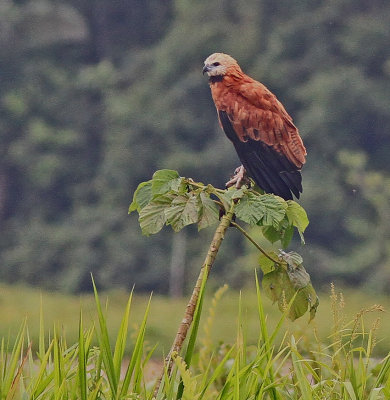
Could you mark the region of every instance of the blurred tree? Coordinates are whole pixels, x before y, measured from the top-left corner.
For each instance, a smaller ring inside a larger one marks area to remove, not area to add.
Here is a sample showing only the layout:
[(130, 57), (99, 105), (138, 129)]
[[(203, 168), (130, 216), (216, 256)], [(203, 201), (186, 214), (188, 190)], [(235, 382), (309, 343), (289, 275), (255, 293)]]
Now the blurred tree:
[[(201, 72), (203, 60), (214, 51), (231, 53), (249, 73), (269, 86), (283, 102), (299, 127), (309, 152), (308, 162), (303, 171), (304, 191), (302, 202), (314, 224), (307, 229), (306, 240), (310, 245), (300, 251), (314, 271), (313, 280), (336, 278), (363, 283), (366, 277), (362, 272), (375, 267), (384, 283), (389, 258), (382, 235), (387, 234), (386, 195), (379, 186), (387, 183), (390, 140), (390, 110), (388, 97), (390, 81), (390, 5), (387, 1), (341, 0), (324, 1), (218, 0), (214, 2), (182, 0), (161, 1), (55, 0), (8, 0), (0, 3), (0, 216), (3, 230), (0, 239), (0, 277), (9, 281), (21, 280), (67, 290), (89, 289), (91, 270), (101, 287), (137, 284), (138, 289), (168, 291), (171, 233), (165, 232), (157, 238), (143, 238), (127, 211), (131, 195), (138, 183), (149, 178), (157, 168), (171, 168), (195, 179), (222, 186), (238, 162), (231, 145), (218, 126), (207, 83)], [(217, 266), (232, 285), (241, 286), (247, 275), (244, 265), (256, 266), (235, 232), (230, 232)], [(195, 236), (188, 228), (186, 279), (190, 278), (201, 261), (206, 232)], [(351, 162), (356, 151), (367, 161), (357, 167)], [(367, 229), (367, 222), (375, 220), (375, 228)]]
[[(347, 254), (342, 254), (337, 261), (337, 274), (351, 278), (358, 284), (364, 284), (373, 290), (378, 290), (390, 293), (390, 273), (389, 275), (390, 255), (390, 180), (388, 174), (370, 170), (367, 166), (367, 156), (363, 153), (341, 151), (339, 155), (340, 164), (344, 166), (344, 174), (347, 184), (351, 190), (349, 197), (349, 205), (344, 220), (344, 228), (356, 238)], [(362, 201), (365, 212), (362, 214)]]

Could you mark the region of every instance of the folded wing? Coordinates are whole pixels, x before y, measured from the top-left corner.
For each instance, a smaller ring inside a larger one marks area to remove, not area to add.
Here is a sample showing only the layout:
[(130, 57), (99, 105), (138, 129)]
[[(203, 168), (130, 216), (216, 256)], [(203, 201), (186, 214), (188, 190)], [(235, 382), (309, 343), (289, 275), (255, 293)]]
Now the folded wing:
[(305, 162), (306, 151), (297, 129), (283, 106), (276, 98), (264, 85), (249, 78), (235, 90), (229, 90), (229, 94), (224, 99), (220, 107), (216, 104), (220, 123), (225, 133), (233, 143), (240, 159), (248, 173), (263, 190), (280, 196), (286, 199), (292, 199), (291, 191), (298, 199), (302, 189), (300, 169)]

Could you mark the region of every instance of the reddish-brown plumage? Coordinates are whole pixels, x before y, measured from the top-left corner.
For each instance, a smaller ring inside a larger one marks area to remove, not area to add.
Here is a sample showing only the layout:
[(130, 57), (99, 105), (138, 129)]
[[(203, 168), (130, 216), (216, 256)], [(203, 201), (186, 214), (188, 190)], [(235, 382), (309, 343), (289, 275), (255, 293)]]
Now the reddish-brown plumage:
[[(260, 157), (259, 163), (273, 164), (270, 173), (260, 172), (256, 175), (264, 175), (265, 183), (261, 186), (261, 182), (257, 182), (265, 191), (275, 193), (287, 198), (286, 191), (281, 187), (285, 185), (298, 197), (302, 190), (300, 182), (300, 175), (299, 171), (305, 162), (306, 150), (292, 119), (278, 99), (262, 84), (243, 73), (236, 61), (230, 56), (220, 53), (215, 53), (206, 59), (203, 71), (208, 73), (212, 97), (216, 107), (221, 127), (235, 146), (239, 156), (249, 174), (255, 179), (255, 170), (254, 160)], [(299, 177), (299, 184), (295, 177), (297, 183), (295, 188), (291, 188), (292, 184), (286, 174), (297, 174), (298, 171)], [(282, 177), (279, 190), (273, 189), (270, 181), (274, 178)], [(264, 158), (261, 154), (260, 143), (267, 145), (263, 148), (268, 152), (276, 152), (273, 158), (269, 155)], [(257, 156), (254, 155), (256, 145), (259, 150)], [(246, 147), (242, 143), (249, 143)]]

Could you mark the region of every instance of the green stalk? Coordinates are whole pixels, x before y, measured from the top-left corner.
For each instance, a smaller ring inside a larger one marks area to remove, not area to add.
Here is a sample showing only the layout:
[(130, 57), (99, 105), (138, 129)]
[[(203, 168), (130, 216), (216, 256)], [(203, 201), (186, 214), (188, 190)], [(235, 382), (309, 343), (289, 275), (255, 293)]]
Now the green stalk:
[[(235, 203), (233, 201), (230, 208), (223, 216), (215, 232), (207, 253), (206, 257), (199, 274), (198, 278), (187, 306), (182, 320), (171, 348), (165, 360), (165, 367), (169, 376), (171, 372), (173, 363), (173, 354), (180, 352), (183, 344), (187, 336), (188, 331), (192, 323), (195, 311), (197, 307), (199, 296), (201, 289), (204, 285), (203, 281), (206, 281), (212, 266), (214, 262), (226, 232), (230, 225), (233, 219)], [(164, 371), (156, 382), (154, 393), (156, 397), (162, 381)]]
[(279, 264), (280, 262), (272, 257), (264, 250), (261, 247), (242, 227), (240, 225), (233, 221), (231, 224), (239, 230), (255, 247), (265, 256), (270, 260), (274, 262), (275, 264)]

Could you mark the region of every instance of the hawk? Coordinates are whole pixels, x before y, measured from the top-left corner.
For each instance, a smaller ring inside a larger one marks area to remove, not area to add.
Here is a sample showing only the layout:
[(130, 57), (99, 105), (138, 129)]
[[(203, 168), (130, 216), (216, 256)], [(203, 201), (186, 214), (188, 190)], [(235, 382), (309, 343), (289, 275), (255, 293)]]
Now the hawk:
[(293, 198), (292, 194), (299, 198), (302, 188), (301, 168), (305, 162), (306, 150), (298, 131), (292, 119), (275, 95), (262, 84), (245, 74), (241, 69), (236, 60), (227, 54), (219, 53), (214, 53), (205, 60), (203, 74), (207, 73), (212, 96), (216, 108), (220, 126), (233, 144), (243, 166), (236, 169), (234, 177), (228, 182), (227, 186), (235, 185), (239, 188), (246, 179), (246, 173), (253, 179), (258, 186), (266, 192), (275, 194), (287, 200)]

